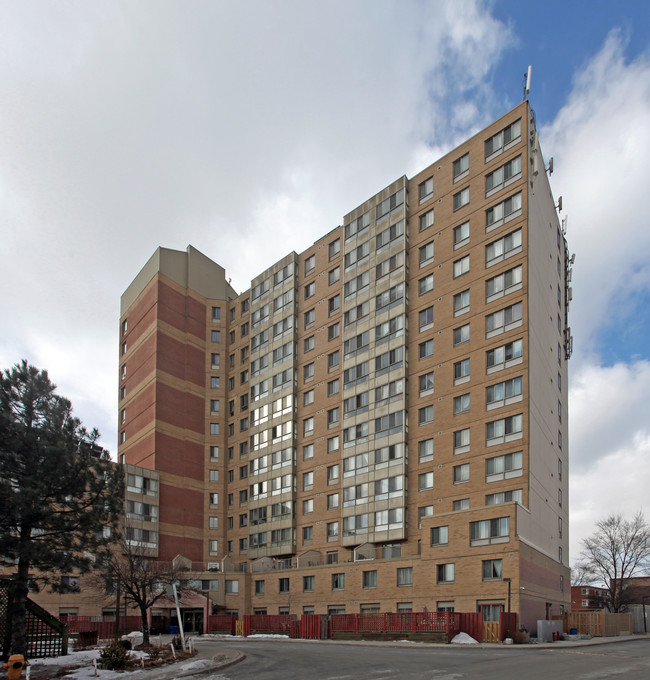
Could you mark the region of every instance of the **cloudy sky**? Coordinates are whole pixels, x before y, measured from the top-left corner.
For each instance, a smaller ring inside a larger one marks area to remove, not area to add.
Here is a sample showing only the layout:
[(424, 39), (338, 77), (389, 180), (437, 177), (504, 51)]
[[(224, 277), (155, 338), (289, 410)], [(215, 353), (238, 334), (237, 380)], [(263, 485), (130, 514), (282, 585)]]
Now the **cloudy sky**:
[(649, 519), (650, 457), (650, 233), (646, 204), (650, 181), (650, 4), (631, 0), (575, 2), (332, 0), (326, 3), (287, 0), (230, 2), (193, 0), (61, 1), (0, 0), (0, 245), (2, 253), (0, 367), (7, 368), (22, 358), (46, 369), (85, 423), (101, 430), (105, 447), (116, 450), (119, 296), (158, 245), (182, 250), (190, 243), (224, 266), (238, 291), (250, 286), (246, 274), (264, 269), (291, 250), (300, 251), (343, 220), (341, 216), (399, 176), (414, 173), (521, 101), (523, 73), (533, 63), (531, 103), (535, 110), (545, 157), (554, 156), (553, 193), (562, 195), (570, 248), (576, 255), (570, 320), (575, 340), (570, 368), (571, 454), (571, 562), (596, 521), (612, 510), (630, 516), (643, 509)]

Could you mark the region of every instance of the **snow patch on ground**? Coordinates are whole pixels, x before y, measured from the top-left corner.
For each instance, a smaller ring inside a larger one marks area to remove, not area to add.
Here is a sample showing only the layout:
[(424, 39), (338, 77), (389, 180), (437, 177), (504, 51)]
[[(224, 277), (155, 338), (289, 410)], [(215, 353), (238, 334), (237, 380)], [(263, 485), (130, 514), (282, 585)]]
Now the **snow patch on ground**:
[(476, 640), (467, 634), (463, 632), (461, 632), (454, 637), (451, 641), (452, 644), (479, 644)]
[(248, 636), (248, 638), (263, 638), (267, 639), (271, 638), (288, 639), (289, 637), (288, 635), (278, 634), (253, 634)]

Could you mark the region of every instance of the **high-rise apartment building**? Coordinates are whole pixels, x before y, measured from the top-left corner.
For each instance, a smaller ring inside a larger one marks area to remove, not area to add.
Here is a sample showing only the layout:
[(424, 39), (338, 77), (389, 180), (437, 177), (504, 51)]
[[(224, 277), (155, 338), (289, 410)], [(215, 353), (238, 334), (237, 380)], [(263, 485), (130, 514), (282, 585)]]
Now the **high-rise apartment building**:
[(162, 560), (181, 554), (193, 562), (196, 583), (204, 583), (216, 607), (241, 613), (318, 613), (443, 610), (482, 611), (488, 621), (509, 608), (527, 625), (569, 606), (567, 363), (572, 346), (567, 320), (570, 262), (528, 101), (522, 104), (412, 178), (401, 177), (345, 216), (343, 223), (300, 254), (293, 252), (252, 278), (250, 289), (238, 295), (228, 284), (224, 269), (191, 247), (184, 252), (159, 248), (121, 297), (119, 460), (159, 472), (159, 507), (155, 531), (147, 525)]

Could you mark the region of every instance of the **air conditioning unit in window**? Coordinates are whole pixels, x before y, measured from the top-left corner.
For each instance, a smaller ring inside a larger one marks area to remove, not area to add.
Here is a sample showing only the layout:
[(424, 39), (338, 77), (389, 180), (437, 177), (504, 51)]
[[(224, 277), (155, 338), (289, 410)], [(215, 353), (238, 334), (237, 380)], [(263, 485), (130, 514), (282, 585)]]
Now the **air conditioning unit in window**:
[(207, 562), (207, 567), (208, 571), (218, 571), (220, 570), (220, 566), (218, 562), (209, 562), (208, 564)]

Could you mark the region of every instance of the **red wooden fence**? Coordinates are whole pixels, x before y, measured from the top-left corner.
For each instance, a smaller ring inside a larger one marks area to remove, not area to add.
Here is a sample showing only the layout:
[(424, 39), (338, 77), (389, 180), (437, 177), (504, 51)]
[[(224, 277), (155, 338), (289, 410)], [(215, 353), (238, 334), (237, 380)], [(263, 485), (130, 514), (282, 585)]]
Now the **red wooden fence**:
[(212, 615), (208, 616), (208, 632), (213, 633), (219, 632), (234, 635), (235, 633), (235, 626), (237, 619), (237, 615), (223, 614), (221, 615)]
[(423, 612), (421, 613), (393, 613), (361, 614), (340, 614), (331, 616), (331, 632), (380, 633), (404, 633), (441, 632), (454, 635), (460, 632), (460, 614), (453, 612)]

